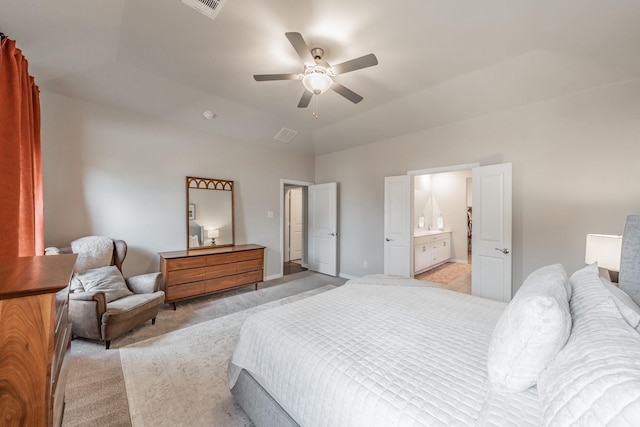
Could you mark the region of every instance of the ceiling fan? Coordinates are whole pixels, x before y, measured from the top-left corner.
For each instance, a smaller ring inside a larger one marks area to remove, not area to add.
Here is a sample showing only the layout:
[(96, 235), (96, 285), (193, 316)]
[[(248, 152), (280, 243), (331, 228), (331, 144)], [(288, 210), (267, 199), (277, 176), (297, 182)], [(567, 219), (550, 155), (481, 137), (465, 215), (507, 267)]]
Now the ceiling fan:
[(296, 80), (301, 80), (305, 90), (297, 108), (306, 108), (314, 95), (319, 95), (331, 89), (354, 103), (362, 101), (363, 97), (334, 80), (334, 76), (379, 64), (375, 54), (370, 54), (331, 66), (323, 59), (324, 50), (318, 47), (309, 49), (301, 34), (296, 32), (286, 32), (286, 36), (304, 63), (304, 73), (278, 74), (268, 74), (254, 75), (255, 81)]

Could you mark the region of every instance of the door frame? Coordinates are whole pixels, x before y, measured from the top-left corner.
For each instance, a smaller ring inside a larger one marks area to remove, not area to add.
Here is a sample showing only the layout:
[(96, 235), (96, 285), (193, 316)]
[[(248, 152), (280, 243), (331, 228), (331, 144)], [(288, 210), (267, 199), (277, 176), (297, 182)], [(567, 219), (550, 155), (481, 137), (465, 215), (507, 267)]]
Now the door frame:
[(469, 163), (467, 164), (463, 164), (432, 168), (408, 171), (406, 174), (411, 176), (422, 175), (426, 175), (440, 173), (461, 171), (468, 170), (481, 166), (480, 163)]
[[(299, 254), (298, 259), (302, 260), (302, 256), (304, 251), (302, 247), (305, 241), (304, 236), (305, 218), (303, 217), (305, 213), (303, 187), (289, 185), (285, 185), (285, 191), (284, 210), (285, 214), (284, 233), (284, 250), (283, 255), (285, 263), (291, 261), (292, 248), (291, 244), (292, 240), (292, 212), (293, 212), (299, 209), (299, 218), (301, 228), (300, 233), (300, 247), (296, 249)], [(299, 203), (292, 203), (294, 194), (299, 196)]]
[[(279, 259), (280, 257), (279, 270), (279, 277), (284, 277), (284, 243), (285, 221), (285, 186), (289, 185), (294, 186), (303, 187), (303, 201), (306, 196), (309, 186), (314, 184), (313, 182), (293, 180), (289, 179), (280, 179), (280, 205), (280, 236), (279, 238), (280, 242)], [(305, 241), (303, 242), (302, 266), (307, 268), (307, 255), (308, 249)], [(308, 219), (303, 214), (304, 227), (304, 233), (306, 233), (308, 223)]]
[[(481, 166), (479, 162), (472, 163), (453, 165), (431, 168), (407, 171), (407, 175), (409, 175), (412, 179), (416, 176), (425, 175), (429, 175), (443, 173), (464, 171), (468, 170), (472, 170), (477, 167)], [(411, 234), (410, 247), (414, 247), (414, 234), (412, 229), (410, 233)], [(412, 266), (411, 276), (409, 276), (413, 278), (415, 274)], [(410, 210), (413, 217), (413, 205)], [(411, 219), (413, 227), (414, 218)], [(472, 180), (472, 187), (474, 184)], [(473, 234), (472, 236), (472, 242), (473, 240)], [(411, 255), (413, 258), (413, 253)]]

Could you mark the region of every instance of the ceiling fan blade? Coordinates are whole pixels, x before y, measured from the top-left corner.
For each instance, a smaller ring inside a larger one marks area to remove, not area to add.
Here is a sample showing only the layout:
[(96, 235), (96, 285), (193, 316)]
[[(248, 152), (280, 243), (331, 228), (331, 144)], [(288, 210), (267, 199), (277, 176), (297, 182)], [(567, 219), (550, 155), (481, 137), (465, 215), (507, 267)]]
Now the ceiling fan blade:
[(298, 74), (263, 74), (261, 75), (254, 75), (254, 79), (257, 81), (264, 81), (285, 80), (295, 80), (299, 79)]
[(363, 97), (349, 89), (339, 83), (334, 81), (331, 87), (331, 89), (356, 104), (363, 100)]
[(298, 107), (299, 108), (305, 108), (308, 106), (313, 95), (313, 93), (307, 90), (305, 90), (299, 102)]
[(354, 59), (335, 65), (331, 67), (336, 74), (343, 74), (352, 71), (373, 66), (378, 65), (378, 60), (374, 54), (369, 54), (364, 56)]
[(311, 54), (310, 50), (308, 47), (301, 34), (296, 32), (288, 32), (284, 34), (288, 39), (302, 60), (304, 64), (312, 65), (315, 64), (315, 60)]

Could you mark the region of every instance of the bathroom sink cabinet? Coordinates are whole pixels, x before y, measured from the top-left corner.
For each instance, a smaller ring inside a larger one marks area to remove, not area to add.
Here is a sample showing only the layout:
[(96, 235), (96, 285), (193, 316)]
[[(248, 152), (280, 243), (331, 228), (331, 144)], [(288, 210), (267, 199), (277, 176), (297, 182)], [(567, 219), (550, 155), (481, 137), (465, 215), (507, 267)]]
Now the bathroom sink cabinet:
[(444, 232), (416, 237), (414, 239), (414, 270), (416, 274), (435, 267), (445, 262), (451, 258), (451, 232)]

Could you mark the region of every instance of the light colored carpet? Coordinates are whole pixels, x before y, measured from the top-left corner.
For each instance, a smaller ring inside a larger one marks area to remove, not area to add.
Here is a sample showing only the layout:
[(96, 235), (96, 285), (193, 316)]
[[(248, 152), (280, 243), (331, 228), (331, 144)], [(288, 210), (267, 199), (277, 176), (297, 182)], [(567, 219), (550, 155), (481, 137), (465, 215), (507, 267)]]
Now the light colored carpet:
[(250, 419), (235, 405), (227, 384), (227, 365), (237, 343), (241, 326), (248, 317), (259, 311), (299, 300), (335, 288), (332, 284), (321, 288), (258, 306), (193, 326), (185, 328), (121, 348), (120, 353), (131, 417), (132, 427), (173, 426), (183, 425), (192, 427), (205, 426), (231, 427), (252, 425)]
[(105, 350), (104, 343), (79, 338), (72, 341), (70, 361), (70, 368), (65, 395), (66, 404), (63, 422), (63, 427), (131, 427), (128, 403), (118, 348), (169, 332), (204, 322), (259, 305), (332, 284), (338, 286), (343, 284), (346, 280), (307, 271), (262, 283), (258, 291), (254, 291), (252, 286), (218, 294), (192, 299), (178, 304), (176, 312), (167, 305), (160, 310), (155, 326), (148, 322), (140, 327), (112, 341), (111, 350)]

